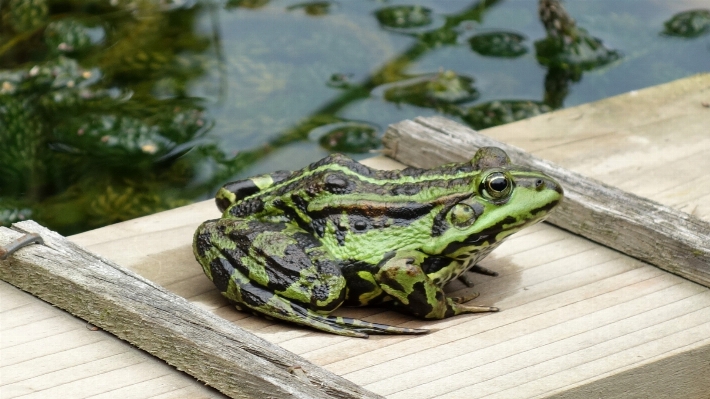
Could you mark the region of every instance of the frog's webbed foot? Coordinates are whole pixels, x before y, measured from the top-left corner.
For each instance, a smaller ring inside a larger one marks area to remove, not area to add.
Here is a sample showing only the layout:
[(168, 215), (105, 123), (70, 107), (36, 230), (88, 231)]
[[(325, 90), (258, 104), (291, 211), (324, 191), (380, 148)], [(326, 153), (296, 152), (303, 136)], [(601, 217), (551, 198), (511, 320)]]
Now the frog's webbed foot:
[(474, 282), (471, 277), (470, 273), (476, 273), (495, 277), (499, 275), (499, 273), (484, 267), (477, 264), (472, 267), (458, 277), (459, 282), (460, 281), (468, 287), (474, 287)]

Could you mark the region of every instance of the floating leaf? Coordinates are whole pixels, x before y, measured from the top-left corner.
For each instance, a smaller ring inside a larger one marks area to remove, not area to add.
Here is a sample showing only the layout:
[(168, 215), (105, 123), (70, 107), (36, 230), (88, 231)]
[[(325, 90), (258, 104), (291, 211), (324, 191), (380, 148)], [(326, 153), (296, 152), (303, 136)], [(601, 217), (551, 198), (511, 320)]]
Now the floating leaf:
[(512, 58), (520, 56), (524, 54), (529, 50), (521, 43), (526, 39), (523, 35), (511, 32), (491, 32), (475, 35), (469, 39), (469, 44), (474, 51), (482, 55), (487, 56), (508, 58)]
[(550, 107), (541, 102), (525, 100), (497, 100), (470, 107), (463, 116), (464, 120), (477, 130), (500, 125), (524, 119), (542, 114), (551, 111)]
[(395, 85), (385, 91), (384, 96), (388, 101), (399, 103), (407, 103), (423, 107), (434, 107), (471, 101), (478, 97), (479, 93), (473, 86), (474, 79), (466, 76), (459, 75), (452, 71), (443, 71), (436, 74), (426, 75), (406, 81), (396, 83)]
[(384, 8), (376, 11), (375, 15), (380, 24), (386, 27), (394, 29), (403, 29), (418, 28), (431, 25), (433, 21), (432, 15), (433, 11), (428, 8), (417, 5), (415, 6), (395, 6)]
[(359, 122), (339, 122), (318, 127), (310, 132), (309, 137), (313, 140), (317, 140), (322, 147), (330, 151), (353, 153), (365, 153), (379, 146), (380, 142), (378, 135), (378, 129), (374, 126), (370, 124)]
[(696, 37), (702, 35), (710, 30), (710, 10), (701, 9), (682, 12), (675, 15), (669, 20), (664, 23), (665, 29), (663, 33), (672, 36), (678, 36), (690, 38)]

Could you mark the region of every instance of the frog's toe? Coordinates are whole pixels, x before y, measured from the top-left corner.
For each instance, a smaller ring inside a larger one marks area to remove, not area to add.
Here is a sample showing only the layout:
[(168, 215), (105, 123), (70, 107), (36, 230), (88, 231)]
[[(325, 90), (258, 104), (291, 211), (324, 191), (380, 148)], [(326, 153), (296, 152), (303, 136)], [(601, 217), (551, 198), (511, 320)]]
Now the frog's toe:
[(475, 313), (494, 312), (498, 312), (500, 308), (488, 306), (459, 305), (456, 305), (456, 314), (469, 313)]
[(480, 295), (478, 292), (474, 292), (469, 295), (458, 297), (451, 297), (451, 298), (454, 302), (458, 304), (462, 304), (467, 302), (476, 298)]
[(293, 303), (291, 307), (300, 308), (299, 312), (304, 312), (305, 317), (297, 322), (320, 330), (346, 336), (350, 336), (364, 338), (368, 338), (369, 334), (375, 334), (379, 335), (390, 334), (412, 335), (429, 333), (431, 330), (391, 326), (384, 324), (367, 322), (362, 320), (338, 316), (324, 316), (303, 308)]
[(475, 284), (473, 280), (467, 272), (465, 272), (459, 276), (458, 279), (461, 282), (468, 287), (473, 287)]
[(499, 273), (477, 264), (467, 270), (469, 271), (468, 272), (476, 273), (495, 277), (499, 275)]
[(333, 319), (338, 326), (343, 327), (347, 329), (354, 330), (368, 334), (376, 334), (381, 335), (388, 334), (411, 335), (426, 334), (432, 331), (428, 329), (418, 329), (414, 328), (398, 327), (384, 324), (367, 322), (362, 320), (344, 317), (327, 316), (329, 319)]

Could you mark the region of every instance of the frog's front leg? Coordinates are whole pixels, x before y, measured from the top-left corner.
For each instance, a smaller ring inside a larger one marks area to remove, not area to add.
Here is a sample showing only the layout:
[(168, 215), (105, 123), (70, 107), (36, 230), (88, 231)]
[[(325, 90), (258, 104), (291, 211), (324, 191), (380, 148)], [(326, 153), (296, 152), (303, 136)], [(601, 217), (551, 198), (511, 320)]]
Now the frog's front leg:
[(419, 317), (430, 319), (441, 319), (464, 313), (493, 312), (499, 310), (495, 307), (466, 305), (462, 303), (476, 297), (447, 298), (442, 288), (436, 285), (426, 274), (420, 266), (427, 256), (419, 251), (399, 251), (381, 264), (375, 279), (383, 290), (395, 299), (395, 304), (397, 308)]
[(457, 279), (468, 287), (472, 287), (475, 285), (470, 273), (476, 273), (489, 276), (496, 277), (499, 275), (499, 273), (477, 264), (472, 267), (460, 275)]

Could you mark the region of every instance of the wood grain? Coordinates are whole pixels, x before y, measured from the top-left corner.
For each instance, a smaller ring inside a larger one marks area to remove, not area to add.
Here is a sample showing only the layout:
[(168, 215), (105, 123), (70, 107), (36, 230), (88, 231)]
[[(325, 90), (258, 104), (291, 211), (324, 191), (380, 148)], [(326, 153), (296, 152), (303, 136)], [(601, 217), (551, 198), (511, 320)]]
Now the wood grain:
[(471, 159), (477, 149), (486, 146), (500, 147), (507, 152), (513, 163), (538, 169), (558, 180), (565, 190), (565, 199), (547, 220), (555, 225), (706, 286), (710, 288), (710, 223), (683, 212), (618, 189), (533, 156), (515, 147), (499, 142), (480, 134), (465, 126), (441, 117), (431, 117), (404, 121), (390, 126), (383, 139), (385, 154), (403, 163), (417, 167), (428, 168), (447, 162)]
[(167, 291), (149, 280), (85, 250), (53, 232), (31, 221), (14, 224), (12, 229), (0, 228), (0, 245), (4, 245), (26, 233), (38, 233), (44, 238), (45, 244), (26, 247), (0, 263), (0, 278), (93, 324), (145, 350), (234, 398), (294, 397), (299, 398), (374, 398), (380, 397), (281, 348), (257, 337)]

